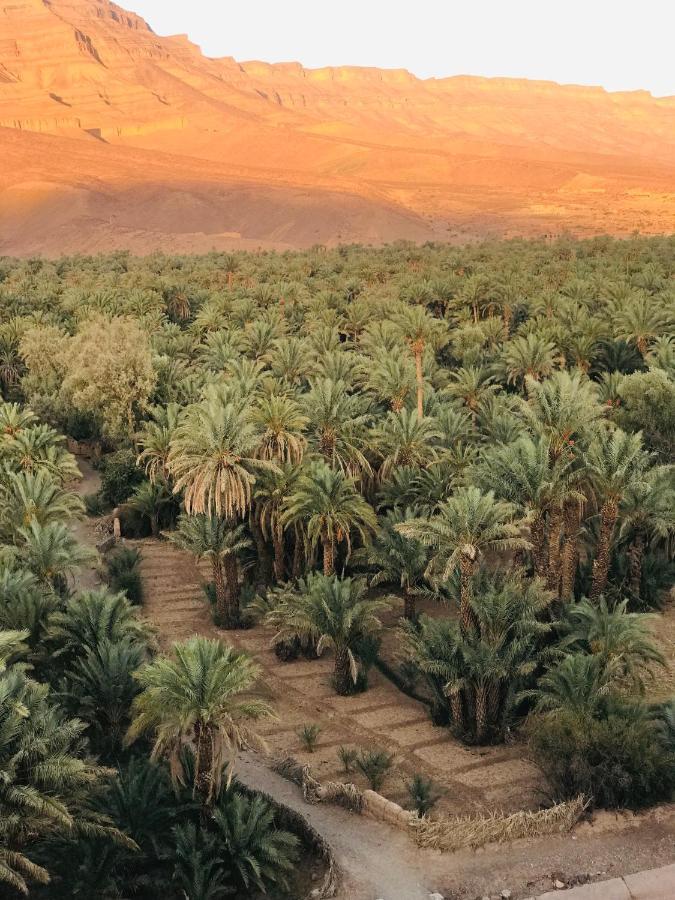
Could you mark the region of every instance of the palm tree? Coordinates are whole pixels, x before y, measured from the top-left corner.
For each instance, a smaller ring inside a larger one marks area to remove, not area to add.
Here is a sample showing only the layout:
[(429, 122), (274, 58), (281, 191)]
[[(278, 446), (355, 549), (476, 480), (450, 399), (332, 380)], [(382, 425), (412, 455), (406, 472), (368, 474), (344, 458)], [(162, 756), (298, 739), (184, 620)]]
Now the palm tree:
[(308, 421), (307, 417), (302, 414), (300, 404), (293, 398), (277, 394), (273, 394), (260, 399), (251, 412), (251, 420), (261, 433), (258, 455), (261, 459), (269, 460), (279, 463), (300, 463), (307, 444), (304, 434)]
[(250, 696), (260, 673), (259, 667), (246, 655), (218, 641), (196, 636), (174, 646), (174, 658), (159, 657), (140, 670), (136, 676), (142, 690), (133, 703), (133, 718), (127, 734), (127, 742), (132, 743), (141, 736), (150, 733), (154, 738), (152, 758), (169, 757), (173, 779), (183, 783), (185, 775), (181, 754), (187, 746), (195, 757), (193, 790), (199, 794), (203, 804), (209, 806), (219, 793), (224, 770), (228, 765), (231, 774), (237, 751), (246, 746), (262, 746), (261, 740), (248, 723), (272, 715), (272, 710), (266, 702)]
[(289, 889), (291, 876), (298, 861), (299, 840), (294, 834), (276, 827), (274, 806), (259, 795), (249, 796), (230, 790), (224, 794), (213, 812), (213, 825), (221, 845), (225, 849), (226, 863), (243, 897), (254, 891), (267, 892), (267, 887), (275, 887), (286, 893)]
[(579, 372), (559, 371), (540, 383), (532, 379), (527, 380), (528, 390), (528, 400), (522, 401), (520, 411), (525, 423), (531, 432), (544, 438), (549, 442), (552, 454), (555, 459), (575, 440), (586, 439), (605, 412), (598, 400), (595, 386)]
[(478, 487), (459, 488), (453, 497), (439, 504), (437, 514), (427, 519), (419, 519), (397, 525), (397, 530), (404, 535), (417, 539), (424, 545), (433, 548), (429, 572), (438, 574), (442, 580), (448, 580), (458, 565), (461, 579), (460, 604), (460, 614), (463, 628), (466, 634), (475, 626), (475, 618), (471, 603), (471, 581), (477, 570), (480, 557), (485, 551), (527, 549), (532, 545), (520, 535), (522, 522), (514, 504), (496, 499), (493, 492), (482, 493)]
[(395, 413), (402, 410), (409, 395), (415, 390), (416, 376), (414, 366), (406, 356), (392, 353), (388, 350), (382, 349), (365, 365), (361, 380), (364, 388), (374, 394), (378, 401), (385, 401)]
[(335, 382), (329, 379), (316, 379), (311, 382), (310, 391), (303, 396), (303, 409), (308, 421), (308, 431), (313, 448), (331, 465), (355, 476), (362, 472), (370, 473), (370, 465), (363, 451), (366, 443), (366, 426), (369, 422), (368, 403), (364, 397), (348, 393), (345, 385), (342, 381)]
[(451, 383), (445, 388), (445, 392), (450, 396), (462, 401), (469, 411), (475, 424), (480, 407), (491, 395), (499, 389), (498, 385), (494, 384), (495, 378), (483, 367), (468, 365), (451, 373)]
[(257, 459), (255, 455), (260, 443), (259, 433), (242, 411), (230, 403), (225, 404), (213, 398), (189, 407), (182, 416), (171, 440), (168, 462), (169, 473), (175, 478), (174, 493), (184, 492), (185, 507), (188, 513), (212, 513), (229, 519), (246, 514), (250, 508), (256, 472), (274, 465), (267, 460)]
[(534, 332), (530, 332), (525, 336), (518, 336), (509, 341), (504, 348), (504, 362), (508, 384), (516, 383), (521, 384), (529, 378), (538, 381), (548, 376), (555, 370), (555, 345)]
[(413, 508), (406, 508), (403, 512), (389, 511), (381, 521), (374, 540), (366, 550), (365, 555), (369, 566), (374, 567), (376, 571), (370, 579), (371, 588), (384, 584), (396, 584), (402, 589), (404, 600), (404, 618), (414, 621), (416, 617), (416, 598), (429, 592), (424, 587), (426, 570), (428, 563), (428, 551), (420, 542), (402, 535), (395, 529), (398, 524), (410, 521), (418, 517), (418, 512)]
[[(276, 471), (262, 472), (257, 480), (254, 494), (255, 504), (255, 514), (265, 540), (271, 537), (274, 555), (274, 576), (277, 582), (283, 582), (286, 572), (283, 511), (295, 489), (300, 468), (289, 464), (282, 464)], [(295, 541), (301, 540), (296, 532)]]
[(145, 422), (143, 428), (138, 437), (138, 444), (141, 449), (138, 459), (138, 464), (144, 466), (146, 474), (153, 484), (160, 480), (168, 483), (169, 475), (168, 459), (172, 440), (179, 422), (180, 406), (176, 403), (170, 403), (165, 407), (153, 407), (150, 411), (150, 419)]
[(356, 647), (363, 639), (375, 633), (382, 627), (378, 614), (390, 607), (385, 600), (367, 599), (365, 579), (341, 578), (336, 576), (314, 573), (298, 583), (298, 590), (285, 593), (284, 598), (278, 608), (270, 613), (270, 623), (279, 627), (274, 639), (276, 644), (297, 639), (315, 642), (318, 656), (328, 645), (334, 648), (334, 684), (337, 694), (344, 695), (350, 694), (359, 674), (355, 654)]
[(646, 354), (650, 342), (671, 330), (673, 325), (672, 314), (658, 299), (639, 292), (625, 301), (616, 304), (612, 312), (612, 321), (616, 338), (634, 342), (642, 356)]
[(416, 411), (410, 412), (403, 408), (400, 412), (389, 412), (376, 431), (374, 438), (375, 446), (382, 460), (379, 472), (380, 478), (386, 478), (394, 468), (401, 466), (426, 467), (434, 462), (438, 457), (438, 449), (434, 446), (442, 437), (442, 433), (434, 419), (427, 417), (421, 419)]
[(502, 738), (506, 714), (513, 702), (516, 691), (535, 670), (546, 655), (544, 640), (551, 626), (542, 620), (553, 599), (553, 593), (547, 590), (542, 579), (524, 581), (518, 572), (508, 578), (483, 580), (479, 591), (471, 601), (476, 626), (468, 634), (453, 620), (422, 617), (418, 628), (406, 626), (403, 631), (403, 655), (425, 676), (436, 692), (440, 688), (449, 699), (455, 726), (462, 735), (478, 743)]
[(422, 364), (424, 353), (427, 347), (437, 350), (444, 346), (448, 339), (447, 328), (444, 322), (428, 314), (422, 306), (411, 306), (406, 308), (396, 317), (395, 321), (412, 353), (415, 363), (417, 390), (417, 413), (420, 420), (424, 415), (424, 377)]
[(599, 430), (586, 455), (586, 459), (592, 483), (600, 505), (600, 531), (593, 568), (593, 579), (590, 596), (593, 601), (604, 592), (607, 582), (612, 541), (622, 499), (630, 492), (643, 490), (647, 487), (646, 474), (651, 456), (643, 449), (641, 434), (628, 434), (619, 429), (604, 428)]
[(605, 670), (631, 690), (641, 692), (645, 676), (653, 676), (654, 666), (666, 666), (665, 657), (656, 644), (652, 630), (654, 616), (627, 612), (627, 599), (610, 609), (605, 599), (601, 597), (596, 604), (584, 598), (568, 607), (564, 623), (564, 637), (560, 646), (567, 652), (583, 652), (591, 654), (600, 659)]
[(365, 543), (376, 527), (376, 515), (372, 508), (356, 490), (353, 480), (322, 462), (315, 462), (310, 465), (306, 471), (299, 476), (296, 487), (286, 503), (281, 521), (283, 525), (302, 523), (306, 532), (308, 545), (312, 550), (321, 543), (323, 555), (323, 572), (327, 577), (335, 572), (335, 555), (337, 547), (342, 543), (346, 543), (348, 556), (352, 547), (351, 535), (355, 531)]
[(58, 589), (64, 588), (68, 578), (80, 570), (83, 565), (90, 563), (95, 559), (96, 553), (91, 549), (79, 544), (68, 527), (60, 521), (53, 521), (43, 525), (33, 519), (28, 526), (17, 528), (16, 537), (19, 557), (24, 565), (43, 583)]
[(75, 517), (81, 517), (84, 511), (84, 504), (80, 497), (72, 491), (65, 491), (44, 469), (36, 472), (18, 472), (8, 473), (0, 489), (3, 505), (2, 515), (3, 523), (7, 533), (12, 535), (19, 526), (26, 527), (34, 521), (41, 525), (59, 521), (67, 521)]
[(208, 559), (211, 563), (216, 595), (215, 621), (218, 626), (230, 629), (241, 625), (238, 557), (251, 546), (251, 541), (246, 535), (243, 525), (233, 526), (223, 519), (213, 516), (198, 514), (180, 516), (176, 530), (166, 534), (169, 540), (198, 559)]
[(152, 537), (158, 537), (160, 530), (160, 520), (162, 516), (162, 511), (170, 507), (174, 501), (164, 481), (144, 481), (135, 488), (134, 492), (125, 505), (136, 512), (141, 518), (149, 522)]

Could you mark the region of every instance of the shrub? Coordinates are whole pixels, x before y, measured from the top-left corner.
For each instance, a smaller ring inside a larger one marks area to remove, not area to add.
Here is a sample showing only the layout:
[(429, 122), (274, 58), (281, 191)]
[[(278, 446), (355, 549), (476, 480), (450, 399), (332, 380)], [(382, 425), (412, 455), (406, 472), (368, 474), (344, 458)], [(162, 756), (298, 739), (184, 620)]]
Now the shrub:
[(312, 753), (315, 751), (320, 733), (322, 729), (318, 724), (314, 723), (310, 724), (306, 724), (297, 732), (302, 745), (307, 752)]
[(427, 814), (437, 802), (440, 796), (432, 780), (424, 775), (419, 774), (415, 774), (412, 780), (407, 785), (413, 808), (417, 813), (420, 818)]
[(663, 730), (641, 705), (615, 702), (604, 717), (596, 718), (565, 710), (535, 718), (531, 727), (530, 746), (535, 759), (547, 776), (556, 798), (568, 800), (582, 793), (593, 800), (596, 806), (607, 808), (625, 807), (634, 808), (670, 798), (675, 788), (675, 754), (662, 738)]
[(358, 755), (358, 751), (356, 749), (339, 746), (337, 753), (342, 765), (345, 774), (352, 774), (356, 769)]
[(130, 450), (120, 450), (104, 457), (101, 462), (101, 487), (100, 494), (103, 501), (115, 507), (126, 501), (132, 494), (137, 486), (141, 484), (144, 479), (143, 473), (136, 465), (136, 455)]
[(106, 565), (109, 585), (114, 592), (124, 591), (128, 599), (133, 605), (140, 605), (143, 601), (143, 585), (142, 578), (139, 568), (142, 556), (140, 550), (125, 547), (119, 549), (109, 556), (106, 561)]
[(382, 750), (373, 750), (371, 751), (362, 751), (359, 755), (356, 761), (356, 765), (367, 779), (372, 790), (377, 791), (381, 788), (387, 774), (392, 767), (394, 756)]
[(87, 515), (94, 517), (102, 516), (106, 510), (106, 505), (100, 493), (92, 493), (84, 496), (84, 504)]

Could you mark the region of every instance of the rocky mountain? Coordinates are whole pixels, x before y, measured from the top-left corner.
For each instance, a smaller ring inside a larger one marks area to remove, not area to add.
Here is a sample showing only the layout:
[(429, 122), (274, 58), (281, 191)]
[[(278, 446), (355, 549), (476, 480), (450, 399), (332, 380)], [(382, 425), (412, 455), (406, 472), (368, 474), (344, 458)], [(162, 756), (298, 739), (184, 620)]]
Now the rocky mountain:
[(600, 89), (518, 80), (463, 77), (421, 80), (405, 71), (346, 67), (309, 70), (295, 63), (277, 65), (207, 58), (184, 36), (158, 37), (144, 20), (106, 0), (0, 0), (0, 254), (58, 253), (128, 247), (134, 251), (301, 246), (342, 241), (381, 242), (400, 238), (460, 240), (483, 234), (589, 233), (675, 231), (675, 98), (656, 99), (646, 92), (610, 93)]

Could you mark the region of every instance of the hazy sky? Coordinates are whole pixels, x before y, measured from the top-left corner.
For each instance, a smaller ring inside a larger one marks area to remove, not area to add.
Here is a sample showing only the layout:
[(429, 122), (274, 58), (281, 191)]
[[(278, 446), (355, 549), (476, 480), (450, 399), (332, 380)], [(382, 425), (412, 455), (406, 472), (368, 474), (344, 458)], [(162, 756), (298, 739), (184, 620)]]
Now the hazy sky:
[(422, 77), (461, 74), (526, 77), (584, 84), (600, 84), (611, 90), (645, 88), (657, 95), (675, 95), (675, 66), (673, 62), (675, 7), (673, 0), (405, 0), (184, 0), (116, 0), (120, 4), (144, 16), (158, 34), (186, 33), (210, 56), (233, 56), (239, 59), (261, 59), (272, 62), (297, 60), (310, 67), (346, 64), (407, 68)]

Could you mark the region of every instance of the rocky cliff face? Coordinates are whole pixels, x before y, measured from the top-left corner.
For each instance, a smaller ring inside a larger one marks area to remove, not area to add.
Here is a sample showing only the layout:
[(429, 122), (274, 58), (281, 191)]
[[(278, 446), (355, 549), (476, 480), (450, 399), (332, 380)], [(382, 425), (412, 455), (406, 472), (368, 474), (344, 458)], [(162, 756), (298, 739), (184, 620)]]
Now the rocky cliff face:
[(290, 246), (317, 241), (455, 238), (492, 231), (509, 234), (569, 230), (581, 232), (675, 229), (675, 98), (656, 99), (646, 92), (610, 94), (601, 89), (504, 79), (458, 78), (420, 80), (403, 70), (345, 68), (305, 69), (295, 62), (281, 65), (207, 58), (184, 36), (158, 37), (143, 19), (106, 0), (0, 0), (0, 159), (0, 252), (57, 252), (61, 249), (90, 249), (93, 240), (136, 249), (175, 246), (192, 249), (255, 244)]

